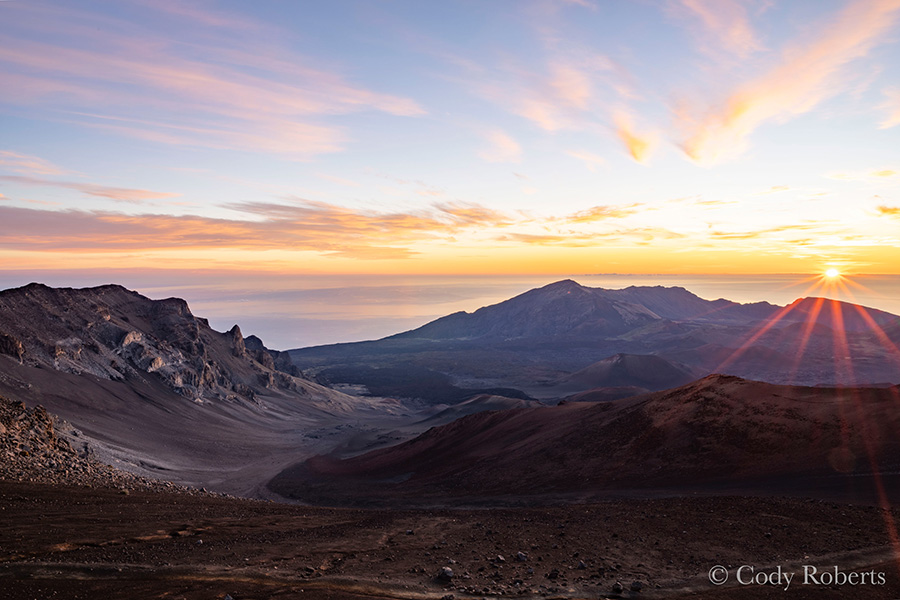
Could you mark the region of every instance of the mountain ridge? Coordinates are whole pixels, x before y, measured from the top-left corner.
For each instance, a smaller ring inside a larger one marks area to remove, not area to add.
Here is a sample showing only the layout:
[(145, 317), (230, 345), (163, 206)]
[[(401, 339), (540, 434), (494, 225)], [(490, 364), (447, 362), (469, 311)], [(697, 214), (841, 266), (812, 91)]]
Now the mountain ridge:
[[(833, 299), (801, 298), (784, 307), (762, 302), (742, 304), (723, 299), (705, 300), (682, 287), (632, 286), (617, 290), (585, 287), (572, 280), (564, 280), (527, 291), (501, 302), (470, 312), (458, 311), (413, 329), (378, 340), (295, 349), (287, 351), (297, 366), (313, 373), (340, 365), (343, 373), (351, 372), (354, 365), (389, 368), (410, 365), (447, 376), (472, 388), (503, 387), (517, 389), (536, 398), (552, 397), (552, 384), (615, 354), (655, 356), (670, 362), (683, 364), (698, 376), (721, 370), (729, 374), (776, 383), (810, 385), (841, 383), (847, 385), (886, 381), (900, 382), (900, 364), (889, 345), (900, 346), (900, 316)], [(842, 335), (852, 352), (839, 359), (848, 363), (836, 369), (833, 352)], [(620, 381), (617, 385), (642, 387), (640, 381)], [(367, 384), (362, 376), (341, 383)]]

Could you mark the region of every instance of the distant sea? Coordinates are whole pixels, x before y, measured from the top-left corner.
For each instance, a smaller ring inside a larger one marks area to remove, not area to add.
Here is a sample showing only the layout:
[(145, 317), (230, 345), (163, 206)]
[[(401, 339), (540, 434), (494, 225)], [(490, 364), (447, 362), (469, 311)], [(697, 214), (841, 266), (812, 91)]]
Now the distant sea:
[(35, 281), (54, 286), (83, 287), (115, 282), (155, 299), (175, 296), (187, 299), (194, 314), (208, 318), (213, 328), (223, 332), (238, 323), (244, 335), (257, 334), (269, 348), (286, 349), (333, 343), (376, 339), (418, 327), (436, 318), (458, 311), (472, 311), (561, 279), (572, 279), (586, 286), (618, 289), (630, 286), (681, 286), (706, 299), (724, 298), (741, 303), (766, 301), (783, 306), (802, 296), (826, 296), (900, 314), (900, 275), (860, 275), (849, 278), (848, 291), (813, 289), (813, 275), (649, 275), (593, 274), (506, 276), (430, 276), (314, 275), (296, 276), (202, 272), (141, 272), (111, 271), (101, 273), (0, 271), (0, 288), (16, 287)]

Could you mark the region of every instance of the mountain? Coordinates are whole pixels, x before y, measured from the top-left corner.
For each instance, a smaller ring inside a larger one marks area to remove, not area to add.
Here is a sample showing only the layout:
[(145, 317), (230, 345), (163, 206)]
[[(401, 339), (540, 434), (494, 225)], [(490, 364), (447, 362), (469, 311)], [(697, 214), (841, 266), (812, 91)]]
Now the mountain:
[(468, 313), (460, 312), (436, 320), (417, 329), (396, 335), (389, 339), (476, 340), (508, 340), (520, 338), (546, 338), (563, 337), (576, 338), (607, 337), (622, 334), (665, 319), (746, 323), (771, 317), (778, 308), (767, 303), (743, 305), (724, 300), (706, 301), (680, 287), (629, 287), (618, 291), (585, 287), (571, 280), (563, 280), (522, 294), (509, 300)]
[(555, 390), (570, 388), (581, 390), (599, 388), (618, 388), (632, 386), (639, 386), (647, 391), (655, 391), (681, 386), (696, 379), (700, 376), (690, 368), (653, 355), (637, 355), (620, 353), (590, 365), (566, 377), (555, 386)]
[(274, 363), (280, 353), (271, 353), (255, 338), (247, 345), (237, 324), (227, 333), (213, 332), (207, 320), (193, 316), (184, 300), (173, 298), (153, 301), (120, 286), (110, 285), (80, 290), (65, 288), (57, 289), (38, 284), (0, 292), (0, 352), (17, 359), (24, 366), (78, 375), (84, 374), (113, 381), (145, 381), (151, 374), (174, 392), (195, 401), (222, 400), (253, 402), (257, 395), (276, 390), (302, 393), (324, 390), (301, 377), (298, 369), (281, 359), (282, 371)]
[(475, 414), (430, 430), (408, 442), (345, 460), (321, 455), (281, 472), (268, 486), (280, 494), (310, 502), (356, 502), (355, 498), (384, 502), (430, 502), (448, 498), (466, 502), (510, 498), (571, 498), (643, 490), (647, 493), (667, 493), (737, 491), (760, 493), (815, 493), (871, 499), (875, 493), (873, 470), (880, 475), (879, 482), (893, 498), (900, 490), (897, 473), (900, 466), (900, 443), (895, 436), (900, 424), (900, 388), (819, 388), (780, 386), (714, 374), (680, 388), (606, 403), (567, 403), (555, 407), (529, 408)]
[(224, 334), (211, 329), (207, 320), (193, 315), (184, 299), (152, 300), (115, 284), (83, 289), (55, 288), (33, 284), (0, 292), (0, 394), (32, 407), (40, 405), (78, 428), (100, 460), (138, 473), (237, 493), (249, 493), (263, 481), (305, 452), (320, 452), (331, 447), (343, 430), (351, 431), (371, 415), (380, 419), (403, 408), (351, 397), (307, 379), (284, 353), (270, 351), (253, 335), (245, 339), (237, 325)]
[[(879, 310), (822, 298), (802, 298), (783, 308), (765, 302), (741, 304), (722, 299), (707, 301), (680, 287), (630, 287), (618, 290), (586, 287), (565, 279), (470, 313), (458, 312), (381, 340), (289, 350), (290, 358), (305, 371), (325, 374), (332, 382), (377, 385), (380, 392), (402, 396), (407, 389), (399, 379), (384, 388), (382, 374), (395, 370), (414, 370), (424, 382), (446, 378), (446, 384), (475, 392), (483, 388), (507, 388), (535, 398), (556, 398), (561, 394), (556, 386), (566, 381), (565, 393), (587, 392), (594, 384), (582, 372), (615, 355), (653, 356), (697, 377), (716, 371), (774, 383), (806, 385), (900, 382), (900, 331), (900, 317)], [(655, 368), (648, 364), (636, 369), (619, 369), (612, 387), (662, 388), (646, 383)], [(441, 398), (429, 396), (428, 386), (418, 386), (417, 397), (439, 403)]]

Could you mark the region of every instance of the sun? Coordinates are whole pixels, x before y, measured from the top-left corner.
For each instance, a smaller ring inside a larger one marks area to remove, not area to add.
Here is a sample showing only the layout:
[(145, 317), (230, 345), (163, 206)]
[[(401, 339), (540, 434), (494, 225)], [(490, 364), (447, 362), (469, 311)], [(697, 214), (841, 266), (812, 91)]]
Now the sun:
[(840, 273), (837, 269), (833, 268), (830, 268), (825, 271), (825, 276), (829, 278), (829, 279), (833, 279), (839, 277)]

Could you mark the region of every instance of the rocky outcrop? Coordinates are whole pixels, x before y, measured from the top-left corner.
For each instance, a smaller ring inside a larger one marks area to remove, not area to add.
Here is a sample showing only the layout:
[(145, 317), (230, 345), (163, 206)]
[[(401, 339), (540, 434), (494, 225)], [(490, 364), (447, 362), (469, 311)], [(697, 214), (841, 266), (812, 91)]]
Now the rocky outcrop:
[(242, 357), (245, 355), (246, 351), (244, 340), (239, 326), (236, 323), (228, 333), (231, 338), (232, 354), (237, 357)]
[(279, 351), (266, 348), (258, 337), (251, 335), (244, 339), (247, 352), (259, 363), (272, 369), (292, 376), (306, 378), (308, 377), (292, 362), (290, 355), (287, 351)]
[(0, 333), (0, 354), (11, 356), (15, 358), (21, 362), (25, 351), (23, 344), (19, 340), (12, 336)]
[(8, 355), (24, 364), (80, 375), (85, 374), (116, 381), (155, 377), (182, 396), (200, 402), (213, 399), (256, 401), (260, 393), (281, 390), (292, 393), (311, 384), (300, 380), (303, 374), (292, 364), (287, 353), (269, 351), (258, 338), (251, 336), (246, 341), (237, 325), (225, 333), (214, 332), (206, 319), (195, 317), (183, 299), (152, 300), (119, 286), (111, 285), (85, 289), (51, 288), (37, 283), (0, 293), (0, 354)]

